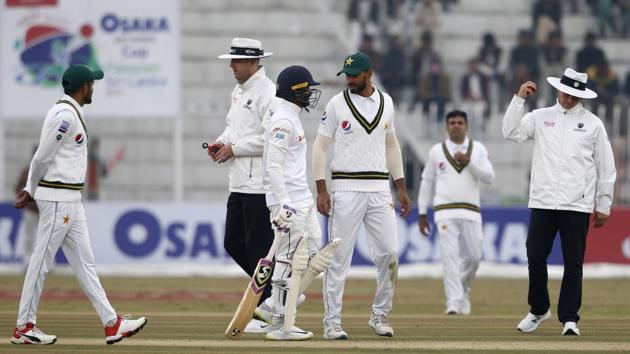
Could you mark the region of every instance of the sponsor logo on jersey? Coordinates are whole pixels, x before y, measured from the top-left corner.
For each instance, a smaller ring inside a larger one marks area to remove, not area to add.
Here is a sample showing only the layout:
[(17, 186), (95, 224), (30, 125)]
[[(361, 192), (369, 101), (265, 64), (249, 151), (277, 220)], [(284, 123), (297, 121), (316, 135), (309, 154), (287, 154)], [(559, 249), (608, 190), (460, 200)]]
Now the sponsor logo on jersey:
[(68, 122), (64, 120), (60, 125), (58, 131), (62, 133), (66, 133), (69, 126), (69, 122)]
[(276, 140), (283, 140), (285, 137), (286, 136), (282, 133), (276, 133), (275, 136)]
[(80, 133), (75, 136), (75, 143), (79, 145), (83, 143), (84, 142), (84, 138), (83, 134)]
[(297, 141), (300, 142), (304, 140), (305, 140), (305, 136), (303, 135), (301, 135), (297, 137)]
[(290, 130), (286, 128), (280, 127), (274, 127), (272, 131), (275, 132), (280, 132), (288, 134), (290, 134)]
[(584, 123), (580, 122), (577, 124), (577, 128), (573, 129), (575, 130), (573, 131), (586, 132), (586, 129), (582, 128), (584, 127)]
[(246, 105), (245, 103), (242, 107), (251, 111), (253, 111), (253, 108), (251, 107), (252, 101), (252, 99), (248, 99)]
[(345, 120), (341, 122), (341, 127), (344, 131), (344, 134), (349, 134), (353, 133), (351, 122), (347, 120)]
[(547, 127), (553, 127), (555, 126), (555, 122), (552, 122), (544, 121), (544, 126)]

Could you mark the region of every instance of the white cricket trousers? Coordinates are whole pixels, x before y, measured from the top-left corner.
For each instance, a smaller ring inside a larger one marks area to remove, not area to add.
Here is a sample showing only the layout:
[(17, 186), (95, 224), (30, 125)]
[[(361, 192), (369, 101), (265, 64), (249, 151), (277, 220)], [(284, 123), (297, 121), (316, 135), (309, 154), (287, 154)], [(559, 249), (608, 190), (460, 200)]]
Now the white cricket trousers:
[(82, 203), (78, 202), (58, 202), (37, 200), (39, 211), (39, 219), (37, 236), (35, 248), (31, 256), (25, 278), (20, 301), (17, 325), (22, 326), (29, 322), (36, 323), (36, 314), (46, 275), (52, 267), (55, 255), (60, 247), (61, 247), (69, 263), (83, 290), (96, 310), (104, 327), (110, 320), (115, 320), (117, 316), (115, 311), (109, 302), (96, 274), (94, 258), (90, 243), (85, 213)]
[[(311, 257), (317, 252), (321, 239), (321, 230), (312, 198), (306, 199), (294, 202), (291, 207), (295, 208), (297, 212), (294, 216), (293, 222), (290, 228), (289, 232), (281, 232), (274, 230), (275, 237), (282, 237), (275, 255), (275, 262), (274, 271), (272, 277), (272, 290), (273, 312), (276, 314), (284, 314), (286, 310), (284, 307), (285, 297), (285, 293), (288, 288), (288, 280), (291, 274), (291, 264), (293, 256), (302, 237), (306, 237), (308, 253)], [(271, 221), (276, 216), (281, 209), (281, 205), (269, 205)]]
[(330, 266), (325, 272), (323, 278), (324, 324), (328, 326), (341, 323), (342, 302), (346, 277), (350, 266), (359, 228), (362, 222), (365, 228), (370, 255), (377, 269), (376, 290), (372, 311), (376, 315), (389, 315), (391, 311), (397, 275), (398, 263), (398, 241), (396, 223), (396, 217), (391, 192), (332, 192), (332, 213), (329, 220), (330, 230), (330, 239), (338, 238), (342, 240), (336, 251)]
[(468, 297), (482, 254), (482, 226), (481, 222), (462, 219), (444, 219), (436, 222), (439, 235), (439, 244), (442, 258), (443, 268), (443, 280), (446, 299), (446, 309), (455, 308), (459, 309), (463, 303), (464, 299)]

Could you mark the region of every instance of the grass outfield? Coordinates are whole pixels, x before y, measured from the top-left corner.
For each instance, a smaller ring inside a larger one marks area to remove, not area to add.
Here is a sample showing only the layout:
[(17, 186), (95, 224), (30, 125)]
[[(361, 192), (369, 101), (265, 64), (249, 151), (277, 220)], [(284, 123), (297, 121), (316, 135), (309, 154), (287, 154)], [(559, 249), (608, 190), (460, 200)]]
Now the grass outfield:
[(348, 280), (343, 315), (343, 326), (351, 338), (346, 341), (326, 341), (322, 339), (322, 306), (320, 282), (316, 281), (297, 317), (298, 325), (315, 333), (314, 339), (306, 342), (283, 343), (264, 341), (263, 335), (245, 335), (238, 341), (223, 339), (223, 333), (247, 283), (247, 279), (177, 278), (125, 278), (105, 277), (101, 279), (113, 305), (120, 313), (147, 316), (149, 322), (141, 334), (107, 347), (99, 320), (74, 278), (65, 276), (49, 276), (39, 310), (38, 324), (45, 332), (59, 336), (58, 342), (50, 346), (19, 346), (10, 344), (9, 340), (15, 321), (22, 282), (22, 276), (0, 276), (0, 328), (6, 336), (0, 343), (0, 353), (38, 352), (43, 353), (188, 353), (360, 353), (421, 353), (428, 352), (451, 353), (480, 352), (505, 353), (530, 352), (534, 350), (562, 352), (571, 351), (598, 353), (609, 351), (630, 351), (630, 282), (626, 279), (600, 280), (585, 279), (580, 326), (582, 337), (561, 337), (561, 324), (555, 319), (555, 304), (558, 295), (559, 281), (550, 282), (553, 317), (532, 334), (523, 334), (516, 331), (515, 326), (527, 310), (526, 299), (527, 284), (526, 280), (477, 279), (472, 294), (472, 316), (447, 316), (443, 314), (443, 294), (441, 281), (433, 279), (401, 279), (398, 283), (391, 322), (396, 332), (394, 338), (378, 338), (367, 325), (374, 288), (374, 280)]

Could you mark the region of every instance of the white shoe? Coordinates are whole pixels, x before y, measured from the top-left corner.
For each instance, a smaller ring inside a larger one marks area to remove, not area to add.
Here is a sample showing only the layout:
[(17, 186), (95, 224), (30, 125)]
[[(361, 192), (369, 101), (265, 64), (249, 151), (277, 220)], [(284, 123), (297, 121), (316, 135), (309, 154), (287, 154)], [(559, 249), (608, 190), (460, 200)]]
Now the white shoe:
[(521, 320), (517, 327), (517, 331), (518, 330), (525, 333), (529, 333), (535, 331), (541, 323), (545, 321), (551, 317), (549, 309), (545, 314), (541, 315), (536, 315), (529, 313)]
[(266, 339), (270, 340), (287, 341), (299, 341), (308, 340), (313, 337), (313, 333), (309, 331), (304, 331), (298, 328), (299, 327), (294, 327), (291, 333), (286, 333), (282, 328), (271, 331), (266, 335)]
[(564, 323), (564, 326), (562, 331), (562, 335), (565, 336), (573, 335), (578, 336), (580, 335), (580, 332), (576, 322), (573, 322), (569, 321)]
[(267, 322), (261, 321), (257, 319), (252, 319), (247, 325), (245, 329), (244, 328), (244, 333), (252, 333), (256, 334), (265, 333), (269, 333), (271, 329), (271, 327)]
[(470, 315), (471, 311), (471, 307), (470, 296), (468, 292), (465, 292), (463, 301), (462, 302), (460, 309), (460, 314), (465, 315)]
[(348, 335), (342, 328), (340, 324), (336, 323), (333, 324), (328, 326), (325, 326), (324, 331), (323, 338), (326, 339), (340, 340), (344, 340), (348, 339)]
[(368, 323), (369, 326), (375, 331), (377, 335), (381, 336), (394, 337), (394, 331), (389, 322), (388, 316), (384, 315), (376, 315), (373, 313)]
[(32, 323), (27, 323), (24, 329), (18, 329), (18, 327), (15, 327), (11, 339), (11, 343), (16, 344), (37, 344), (44, 345), (56, 343), (57, 337), (53, 335), (48, 335), (43, 332)]
[(146, 325), (147, 321), (145, 317), (140, 317), (139, 319), (133, 320), (119, 316), (115, 324), (109, 327), (105, 327), (106, 341), (107, 344), (113, 344), (122, 340), (123, 338), (132, 336), (139, 332)]
[(448, 315), (458, 315), (460, 314), (460, 310), (457, 308), (450, 306), (445, 310), (445, 314)]

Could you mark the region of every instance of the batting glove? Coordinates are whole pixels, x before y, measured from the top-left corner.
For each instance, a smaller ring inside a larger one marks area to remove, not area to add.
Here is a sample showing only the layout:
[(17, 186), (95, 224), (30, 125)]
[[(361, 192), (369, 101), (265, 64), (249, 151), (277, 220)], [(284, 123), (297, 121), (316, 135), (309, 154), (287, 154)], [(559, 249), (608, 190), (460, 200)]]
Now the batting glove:
[(285, 204), (284, 204), (279, 212), (272, 221), (272, 227), (278, 231), (288, 232), (291, 227), (296, 214), (297, 210)]

